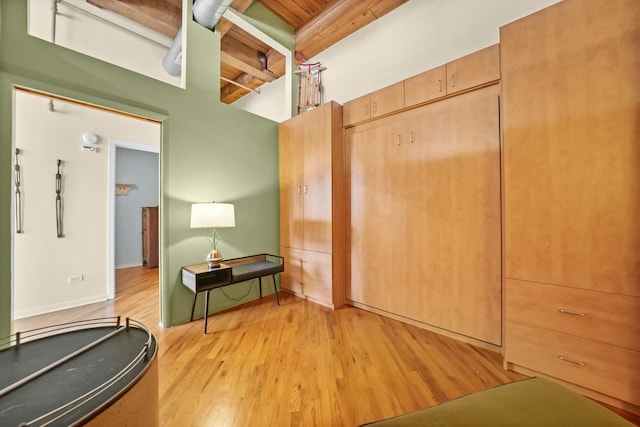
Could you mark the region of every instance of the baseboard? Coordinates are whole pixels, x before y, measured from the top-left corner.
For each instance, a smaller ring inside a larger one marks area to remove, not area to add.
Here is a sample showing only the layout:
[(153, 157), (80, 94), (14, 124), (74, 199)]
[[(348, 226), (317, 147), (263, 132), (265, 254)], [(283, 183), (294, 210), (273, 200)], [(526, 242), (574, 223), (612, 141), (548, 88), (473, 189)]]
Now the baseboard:
[(119, 265), (115, 266), (115, 269), (123, 269), (128, 268), (144, 266), (143, 265), (142, 263), (135, 263), (133, 264), (127, 264)]
[(422, 322), (382, 310), (360, 303), (347, 299), (346, 304), (390, 318), (405, 323), (454, 339), (459, 341), (502, 354), (502, 347), (464, 335), (463, 335)]
[(53, 312), (68, 309), (99, 302), (103, 302), (107, 300), (107, 294), (78, 299), (50, 305), (35, 307), (23, 310), (16, 310), (14, 313), (14, 320), (17, 320), (29, 317), (36, 316)]
[(294, 291), (289, 289), (283, 288), (280, 292), (285, 292), (289, 294), (293, 295), (299, 298), (307, 300), (311, 302), (332, 309), (336, 309), (333, 305), (328, 303), (300, 293)]

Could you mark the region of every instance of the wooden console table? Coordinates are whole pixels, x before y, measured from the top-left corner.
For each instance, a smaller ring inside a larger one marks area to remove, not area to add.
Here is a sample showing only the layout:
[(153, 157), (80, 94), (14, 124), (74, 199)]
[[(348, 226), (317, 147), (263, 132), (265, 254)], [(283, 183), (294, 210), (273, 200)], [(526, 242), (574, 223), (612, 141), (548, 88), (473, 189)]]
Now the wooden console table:
[(262, 277), (271, 275), (272, 277), (277, 306), (279, 306), (279, 296), (274, 274), (284, 272), (284, 258), (280, 256), (265, 254), (249, 256), (224, 260), (219, 268), (210, 268), (206, 262), (182, 267), (182, 283), (194, 292), (194, 296), (190, 318), (192, 322), (198, 293), (205, 292), (204, 333), (207, 334), (208, 307), (210, 290), (258, 278), (260, 289), (260, 298), (262, 298)]

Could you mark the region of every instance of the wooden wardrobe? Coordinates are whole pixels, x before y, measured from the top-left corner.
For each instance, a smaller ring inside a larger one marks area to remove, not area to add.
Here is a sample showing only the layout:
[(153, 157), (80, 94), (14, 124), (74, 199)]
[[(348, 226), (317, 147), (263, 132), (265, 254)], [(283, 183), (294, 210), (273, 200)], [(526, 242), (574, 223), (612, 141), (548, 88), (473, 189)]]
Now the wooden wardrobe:
[(505, 364), (510, 368), (533, 375), (546, 375), (579, 387), (582, 392), (618, 406), (635, 405), (634, 412), (640, 411), (640, 81), (640, 2), (633, 0), (600, 1), (566, 0), (501, 28), (504, 151), (505, 275)]
[(143, 266), (150, 268), (154, 268), (158, 267), (159, 249), (158, 212), (158, 206), (153, 207), (145, 207), (141, 208), (142, 224), (142, 250)]
[(345, 250), (345, 226), (344, 154), (342, 131), (342, 106), (334, 102), (329, 102), (292, 118), (280, 124), (279, 133), (280, 211), (280, 249), (285, 261), (285, 270), (281, 275), (281, 289), (321, 304), (336, 308), (344, 305), (346, 255)]

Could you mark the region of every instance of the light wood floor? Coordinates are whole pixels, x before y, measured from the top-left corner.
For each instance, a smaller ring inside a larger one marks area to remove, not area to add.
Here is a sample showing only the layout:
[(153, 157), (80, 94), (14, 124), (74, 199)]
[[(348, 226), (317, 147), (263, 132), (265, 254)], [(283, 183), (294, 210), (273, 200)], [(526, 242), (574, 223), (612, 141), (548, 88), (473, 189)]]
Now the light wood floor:
[[(209, 317), (208, 335), (203, 335), (203, 319), (164, 330), (158, 326), (158, 269), (135, 268), (116, 270), (117, 296), (115, 300), (13, 322), (14, 330), (24, 331), (35, 327), (79, 319), (117, 315), (132, 317), (145, 323), (157, 337), (159, 344), (160, 421), (163, 426), (352, 426), (424, 408), (470, 393), (523, 378), (520, 374), (503, 370), (501, 356), (422, 329), (351, 307), (334, 311), (283, 293), (280, 307), (276, 307), (273, 295)], [(622, 413), (637, 424), (640, 417)]]

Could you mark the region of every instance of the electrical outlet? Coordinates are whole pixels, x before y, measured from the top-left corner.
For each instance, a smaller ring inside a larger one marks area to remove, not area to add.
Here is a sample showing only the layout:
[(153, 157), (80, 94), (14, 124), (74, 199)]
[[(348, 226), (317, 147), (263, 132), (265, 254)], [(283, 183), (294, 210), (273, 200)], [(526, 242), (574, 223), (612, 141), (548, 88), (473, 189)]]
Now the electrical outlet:
[(84, 280), (84, 278), (82, 274), (78, 275), (76, 275), (68, 276), (67, 280), (69, 285), (70, 284), (80, 282)]

